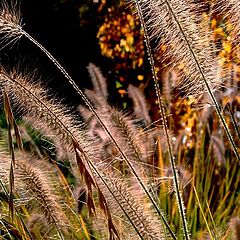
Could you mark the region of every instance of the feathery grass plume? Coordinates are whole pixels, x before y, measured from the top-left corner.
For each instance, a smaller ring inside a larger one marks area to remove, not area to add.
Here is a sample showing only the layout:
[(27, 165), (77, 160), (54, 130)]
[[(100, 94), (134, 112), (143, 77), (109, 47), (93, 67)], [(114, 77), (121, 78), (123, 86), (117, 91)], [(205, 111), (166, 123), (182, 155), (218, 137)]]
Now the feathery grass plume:
[[(120, 144), (127, 136), (133, 129), (135, 131), (131, 133), (132, 137), (132, 142), (134, 141), (135, 143), (139, 142), (139, 144), (135, 144), (142, 146), (143, 154), (145, 158), (149, 153), (146, 147), (146, 143), (140, 137), (138, 130), (143, 133), (140, 135), (143, 136), (144, 135), (143, 131), (140, 131), (130, 118), (114, 109), (111, 108), (107, 102), (107, 99), (103, 96), (103, 92), (96, 87), (94, 87), (93, 90), (85, 90), (85, 93), (97, 109), (101, 109), (99, 113), (103, 119), (108, 120), (104, 122), (109, 129), (112, 129), (113, 135), (116, 139), (116, 134), (120, 128), (120, 130), (117, 138), (121, 140), (117, 142), (121, 145), (122, 149), (127, 149), (126, 144)], [(90, 110), (83, 106), (79, 106), (79, 110), (86, 122), (91, 135), (97, 137), (101, 143), (101, 144), (106, 151), (102, 151), (104, 155), (103, 158), (106, 159), (108, 158), (110, 161), (114, 161), (112, 158), (118, 155), (116, 147), (112, 144), (110, 139), (97, 120)], [(139, 118), (143, 120), (147, 120), (147, 124), (151, 122), (146, 105), (146, 102), (143, 93), (137, 88), (131, 85), (129, 87), (129, 95), (133, 99), (135, 107), (134, 108), (134, 112)], [(131, 126), (128, 132), (123, 130), (119, 125), (119, 129), (117, 129), (117, 124), (115, 124), (116, 127), (112, 128), (111, 120), (109, 116), (114, 115), (108, 113), (107, 111), (112, 112), (118, 113), (119, 117), (122, 115), (122, 119), (126, 122), (125, 127), (126, 131), (127, 125)], [(101, 82), (101, 83), (107, 91), (106, 79), (102, 76), (101, 72), (97, 72), (91, 71), (91, 79), (94, 85), (94, 81), (92, 78), (100, 78), (106, 82)], [(104, 109), (109, 109), (104, 111), (102, 106), (105, 105)], [(102, 99), (106, 99), (104, 105)], [(137, 162), (141, 162), (139, 158)], [(120, 133), (122, 131), (122, 136)], [(136, 146), (137, 148), (140, 146)]]
[(85, 123), (87, 127), (88, 133), (91, 137), (95, 138), (103, 147), (103, 148), (107, 148), (111, 145), (110, 142), (112, 141), (110, 141), (108, 136), (95, 117), (89, 109), (82, 105), (81, 104), (78, 108), (79, 111), (84, 120)]
[(229, 0), (223, 1), (225, 0), (220, 0), (218, 1), (213, 1), (213, 13), (214, 11), (218, 14), (219, 12), (222, 17), (223, 17), (224, 23), (226, 25), (226, 29), (229, 29), (229, 33), (228, 41), (230, 42), (231, 46), (231, 51), (237, 55), (238, 55), (240, 49), (239, 45), (240, 31), (240, 14), (239, 16), (240, 8), (240, 4), (238, 0)]
[(217, 12), (223, 14), (224, 18), (229, 17), (229, 19), (234, 26), (232, 29), (233, 30), (235, 34), (239, 34), (240, 26), (239, 27), (240, 22), (240, 18), (239, 14), (240, 8), (240, 4), (238, 0), (229, 0), (223, 1), (225, 0), (221, 0), (217, 1), (213, 1), (213, 9)]
[(35, 169), (31, 166), (26, 164), (25, 160), (24, 162), (19, 162), (19, 165), (17, 165), (17, 170), (19, 175), (18, 179), (24, 182), (26, 192), (30, 193), (31, 195), (36, 201), (41, 209), (46, 218), (47, 222), (56, 228), (62, 239), (64, 239), (62, 235), (64, 235), (65, 229), (67, 225), (67, 219), (65, 215), (64, 217), (63, 211), (60, 207), (59, 200), (51, 191), (48, 184), (46, 184), (46, 177), (42, 178), (42, 177), (38, 169)]
[[(63, 235), (67, 228), (67, 217), (65, 214), (60, 202), (60, 196), (57, 195), (54, 187), (53, 186), (53, 179), (49, 179), (49, 175), (44, 174), (43, 170), (45, 171), (49, 171), (49, 168), (45, 169), (46, 165), (23, 152), (18, 152), (15, 166), (15, 177), (16, 181), (15, 185), (16, 191), (19, 195), (20, 199), (17, 200), (21, 203), (27, 204), (26, 201), (28, 201), (30, 205), (35, 204), (39, 210), (39, 212), (45, 216), (45, 220), (50, 224), (49, 228), (56, 228), (61, 237), (59, 238), (63, 239)], [(2, 160), (1, 165), (1, 176), (9, 170), (11, 161), (7, 155), (3, 153), (0, 154)], [(34, 199), (34, 203), (30, 200)]]
[[(78, 220), (79, 218), (76, 214), (76, 208), (72, 209), (73, 203), (69, 203), (67, 194), (63, 189), (62, 183), (59, 184), (59, 180), (52, 165), (43, 159), (39, 160), (34, 156), (23, 153), (18, 153), (16, 159), (17, 159), (16, 175), (16, 193), (15, 204), (16, 208), (14, 216), (14, 226), (20, 225), (17, 214), (18, 211), (24, 214), (24, 222), (26, 222), (26, 227), (30, 234), (28, 235), (38, 238), (56, 236), (56, 228), (52, 219), (47, 215), (52, 214), (55, 219), (58, 220), (58, 224), (61, 229), (64, 239), (83, 239), (80, 237), (85, 236), (83, 228), (83, 223)], [(0, 178), (8, 182), (7, 175), (9, 168), (9, 163), (10, 159), (6, 159), (6, 161), (3, 160), (0, 164)], [(33, 169), (38, 176), (38, 180), (44, 183), (40, 186), (38, 185), (34, 187), (33, 185), (38, 183), (33, 175)], [(47, 199), (47, 207), (46, 207), (41, 199)], [(51, 209), (50, 213), (46, 211)], [(33, 217), (37, 215), (37, 219)], [(62, 219), (61, 223), (58, 219)], [(32, 220), (35, 222), (31, 224)], [(73, 195), (71, 200), (73, 201)]]
[[(54, 103), (54, 100), (51, 101), (47, 100), (46, 91), (39, 87), (30, 83), (30, 76), (25, 76), (17, 73), (16, 71), (9, 74), (6, 71), (2, 70), (0, 78), (1, 84), (10, 92), (17, 102), (17, 106), (26, 109), (26, 115), (34, 116), (42, 125), (42, 127), (48, 127), (56, 135), (53, 137), (58, 137), (62, 141), (63, 145), (67, 145), (67, 150), (76, 156), (78, 165), (81, 175), (85, 178), (88, 189), (88, 201), (90, 212), (94, 212), (94, 206), (92, 192), (92, 188), (97, 188), (98, 194), (101, 194), (98, 184), (94, 179), (94, 174), (99, 176), (99, 172), (95, 165), (97, 160), (97, 152), (93, 150), (93, 143), (81, 129), (81, 125), (74, 121), (73, 117), (65, 113), (65, 108), (60, 106), (59, 104)], [(103, 204), (108, 220), (110, 234), (114, 233), (117, 237), (117, 232), (112, 222), (110, 213), (107, 208), (107, 204)], [(100, 200), (104, 201), (103, 196)]]
[(2, 0), (0, 4), (0, 34), (4, 36), (1, 37), (3, 37), (0, 42), (4, 46), (0, 48), (5, 47), (10, 44), (15, 42), (23, 35), (22, 32), (22, 28), (20, 16), (20, 12), (18, 8), (19, 6), (17, 2), (12, 0), (6, 1), (8, 0)]
[[(145, 182), (148, 184), (147, 187), (153, 195), (154, 191), (151, 187), (147, 178), (146, 166), (142, 166), (146, 163), (146, 158), (149, 153), (147, 150), (146, 142), (143, 141), (143, 138), (140, 138), (139, 131), (143, 133), (135, 124), (134, 126), (133, 120), (125, 114), (124, 114), (109, 106), (107, 102), (105, 104), (105, 109), (102, 108), (102, 104), (98, 104), (97, 100), (92, 100), (92, 97), (96, 99), (96, 95), (99, 95), (99, 92), (97, 92), (95, 87), (89, 96), (89, 91), (84, 93), (89, 97), (91, 101), (95, 102), (97, 107), (98, 113), (104, 123), (108, 129), (111, 129), (111, 133), (114, 139), (116, 139), (120, 147), (124, 152), (128, 159), (129, 163), (127, 165), (131, 164), (130, 171), (131, 174), (131, 168), (133, 168), (141, 182)], [(145, 98), (140, 90), (132, 86), (131, 85), (129, 90), (132, 94), (133, 102), (135, 99), (135, 105), (141, 102), (141, 106), (137, 106), (133, 109), (136, 111), (136, 108), (140, 108), (145, 109), (144, 118), (150, 121), (150, 118), (146, 106)], [(144, 193), (141, 189), (135, 178), (131, 178), (131, 185), (134, 185), (132, 192), (129, 188), (128, 192), (135, 196), (135, 201), (140, 204), (144, 201), (147, 206), (147, 202), (143, 200), (145, 198)], [(158, 213), (161, 217), (166, 227), (174, 238), (174, 235), (166, 221), (164, 215), (159, 208)], [(105, 141), (106, 144), (109, 145), (109, 138), (107, 141), (106, 138), (107, 134), (105, 132), (105, 136), (99, 129), (98, 133), (100, 133), (100, 139)], [(115, 148), (114, 155), (109, 157), (113, 162), (116, 157), (116, 153), (119, 159), (119, 153), (117, 153)], [(89, 116), (87, 117), (92, 119), (89, 121), (95, 121), (91, 118), (94, 116)], [(157, 226), (158, 224), (156, 220), (155, 225)], [(86, 114), (84, 111), (83, 113), (84, 117)], [(136, 190), (136, 186), (138, 186), (138, 190)], [(96, 127), (94, 132), (96, 133)], [(137, 199), (135, 195), (138, 195)], [(138, 194), (135, 192), (138, 191)]]
[[(147, 188), (154, 194), (153, 190), (150, 189), (150, 185), (146, 170), (147, 166), (147, 162), (146, 161), (148, 152), (147, 151), (147, 147), (140, 135), (141, 131), (137, 126), (133, 124), (133, 120), (125, 114), (109, 106), (104, 106), (106, 107), (98, 110), (99, 114), (103, 120), (104, 124), (112, 131), (112, 136), (117, 140), (119, 145), (129, 160), (132, 166), (135, 170), (138, 176), (142, 182), (147, 183)], [(140, 187), (133, 175), (132, 176), (131, 168), (130, 170), (127, 165), (121, 167), (124, 169), (118, 169), (124, 172), (130, 177), (131, 181), (136, 182), (134, 188)], [(119, 152), (112, 157), (111, 161), (115, 162), (117, 159), (121, 161), (123, 160)], [(143, 199), (145, 194), (140, 188), (138, 196)]]
[[(32, 239), (31, 235), (28, 229), (23, 220), (23, 216), (19, 213), (17, 209), (15, 209), (14, 220), (13, 219), (9, 219), (8, 209), (7, 208), (7, 204), (9, 197), (9, 192), (3, 181), (1, 179), (6, 179), (6, 183), (9, 180), (7, 176), (9, 171), (9, 167), (8, 168), (8, 170), (4, 169), (1, 165), (0, 172), (0, 183), (1, 189), (0, 194), (1, 198), (0, 205), (1, 210), (0, 212), (0, 230), (3, 236), (6, 232), (6, 236), (7, 234), (11, 240), (12, 238), (12, 234), (15, 238), (17, 236), (16, 232), (18, 233), (19, 231), (19, 239), (23, 238), (26, 239)], [(2, 164), (6, 166), (4, 159), (1, 163)], [(8, 167), (9, 165), (9, 161), (8, 163)], [(3, 228), (1, 228), (2, 225)], [(3, 170), (3, 175), (2, 173)], [(5, 175), (4, 173), (5, 170)]]
[[(85, 94), (93, 105), (97, 108), (102, 108), (103, 105), (108, 105), (107, 100), (107, 94), (108, 96), (107, 88), (107, 84), (106, 79), (101, 72), (101, 70), (93, 64), (91, 62), (87, 68), (93, 85), (93, 89), (92, 90), (86, 89), (84, 92)], [(109, 148), (107, 147), (110, 143), (109, 137), (108, 135), (101, 126), (101, 125), (90, 109), (82, 105), (81, 104), (78, 108), (78, 109), (86, 124), (88, 128), (88, 133), (89, 131), (90, 135), (98, 139), (98, 143), (100, 141), (103, 148)]]
[(240, 218), (238, 217), (234, 217), (230, 220), (229, 225), (229, 226), (231, 233), (232, 240), (236, 240), (240, 239)]
[(143, 119), (146, 123), (145, 125), (149, 125), (151, 123), (151, 119), (149, 115), (149, 109), (148, 109), (145, 97), (143, 93), (140, 89), (136, 87), (131, 84), (129, 84), (128, 89), (128, 93), (129, 97), (133, 100), (134, 108), (134, 112), (139, 119)]
[(162, 92), (164, 99), (166, 102), (169, 106), (172, 98), (171, 93), (172, 89), (176, 87), (178, 76), (177, 72), (172, 69), (167, 69), (162, 73), (161, 77), (160, 84), (162, 84)]
[(46, 221), (44, 216), (42, 214), (36, 213), (31, 213), (27, 222), (27, 226), (32, 235), (34, 239), (43, 239), (46, 234), (47, 231), (49, 233), (50, 230), (49, 229), (50, 226), (49, 225)]
[(146, 147), (143, 143), (141, 137), (140, 139), (139, 133), (140, 129), (136, 129), (138, 128), (133, 124), (133, 120), (125, 114), (124, 114), (117, 110), (113, 108), (109, 107), (105, 107), (105, 109), (99, 109), (99, 113), (103, 120), (105, 125), (110, 129), (111, 129), (113, 137), (118, 141), (118, 143), (125, 153), (126, 155), (130, 160), (131, 161), (141, 163), (145, 162), (144, 160), (146, 152)]
[[(61, 205), (63, 200), (60, 193), (61, 191), (59, 184), (57, 182), (56, 176), (52, 175), (53, 170), (50, 166), (41, 160), (33, 158), (35, 157), (23, 152), (19, 152), (17, 156), (19, 160), (18, 161), (17, 166), (18, 176), (19, 180), (23, 182), (24, 186), (26, 189), (26, 193), (36, 198), (37, 202), (41, 204), (44, 209), (42, 210), (50, 223), (53, 221), (62, 228), (67, 227), (67, 216), (65, 215)], [(50, 216), (54, 214), (57, 216)]]
[[(147, 151), (142, 140), (139, 135), (138, 130), (140, 131), (134, 124), (132, 120), (124, 114), (120, 112), (115, 109), (111, 108), (107, 102), (107, 87), (106, 80), (98, 68), (94, 65), (90, 64), (88, 68), (94, 87), (93, 90), (85, 90), (85, 93), (97, 109), (99, 109), (98, 113), (102, 118), (105, 124), (108, 128), (112, 130), (113, 137), (118, 140), (119, 145), (123, 149), (130, 149), (134, 150), (134, 144), (135, 146), (135, 153), (141, 153), (138, 157), (138, 162), (142, 161), (140, 155), (146, 155)], [(87, 123), (88, 127), (91, 132), (92, 136), (97, 136), (103, 145), (104, 146), (110, 146), (110, 140), (108, 136), (104, 131), (97, 121), (97, 120), (91, 112), (91, 111), (80, 105), (79, 110), (82, 115)], [(129, 89), (129, 96), (133, 99), (134, 105), (134, 113), (141, 119), (146, 120), (149, 125), (150, 121), (150, 117), (147, 110), (145, 98), (142, 92), (137, 88), (130, 84)], [(126, 148), (129, 142), (131, 144), (130, 148)], [(106, 89), (102, 92), (100, 88)], [(110, 116), (116, 120), (114, 125), (114, 121)], [(133, 158), (128, 154), (129, 159)], [(142, 153), (139, 152), (142, 147)], [(98, 80), (96, 83), (96, 79), (102, 79)], [(105, 102), (103, 105), (103, 98)], [(118, 117), (119, 121), (116, 121)], [(102, 107), (104, 104), (104, 108)]]
[[(112, 130), (112, 136), (117, 140), (119, 145), (129, 160), (129, 164), (126, 166), (132, 165), (128, 173), (133, 176), (130, 181), (134, 188), (132, 194), (136, 195), (136, 187), (138, 192), (136, 200), (138, 203), (142, 202), (145, 197), (145, 194), (138, 182), (143, 182), (148, 189), (149, 193), (152, 194), (152, 198), (155, 198), (153, 189), (152, 189), (147, 176), (146, 167), (144, 166), (146, 150), (146, 145), (142, 141), (138, 134), (137, 127), (133, 125), (133, 123), (130, 118), (115, 109), (109, 107), (105, 107), (107, 108), (99, 110), (99, 114), (101, 117), (104, 123), (108, 128)], [(159, 215), (161, 218), (164, 224), (173, 237), (174, 235), (169, 226), (162, 211), (159, 208), (158, 211), (161, 211)], [(132, 168), (137, 174), (138, 179), (135, 179), (135, 174), (132, 173)], [(147, 204), (147, 201), (144, 202)]]
[[(113, 169), (109, 168), (105, 175), (105, 180), (109, 185), (115, 196), (114, 200), (109, 193), (108, 189), (103, 186), (104, 191), (103, 191), (109, 204), (111, 210), (116, 218), (120, 218), (124, 226), (123, 231), (128, 231), (127, 235), (132, 232), (129, 228), (132, 225), (140, 238), (143, 239), (166, 239), (164, 235), (164, 230), (162, 226), (158, 215), (154, 214), (151, 209), (146, 206), (146, 203), (143, 198), (140, 204), (136, 197), (140, 192), (136, 189), (132, 191), (129, 189), (129, 185), (123, 177)], [(135, 237), (131, 236), (131, 239), (135, 239)], [(124, 216), (124, 211), (125, 213), (126, 216)], [(125, 233), (125, 237), (127, 236)]]
[(99, 67), (98, 67), (92, 63), (89, 63), (88, 67), (87, 68), (89, 72), (91, 79), (91, 80), (93, 84), (93, 89), (96, 94), (100, 97), (102, 97), (106, 102), (108, 94), (106, 80), (101, 71)]
[[(138, 172), (137, 172), (134, 167), (125, 154), (125, 153), (121, 150), (125, 148), (125, 146), (121, 146), (121, 143), (119, 146), (119, 142), (116, 142), (116, 135), (114, 138), (114, 133), (108, 131), (109, 128), (110, 130), (113, 126), (111, 124), (111, 120), (106, 122), (103, 121), (107, 119), (109, 120), (109, 116), (103, 117), (105, 116), (101, 116), (102, 112), (104, 115), (104, 111), (99, 111), (95, 114), (93, 111), (91, 118), (94, 116), (98, 119), (101, 125), (106, 132), (106, 133), (110, 138), (123, 158), (126, 162), (132, 173), (137, 180), (140, 185), (149, 198), (154, 207), (158, 213), (161, 217), (163, 222), (173, 238), (175, 238), (174, 234), (171, 229), (166, 220), (164, 215), (157, 205), (155, 201), (148, 191), (148, 190), (144, 184), (144, 183), (138, 174), (138, 173), (142, 174), (144, 172), (144, 168), (142, 172)], [(96, 88), (95, 91), (89, 91), (85, 92), (88, 97), (96, 104), (97, 108), (97, 111), (101, 106), (102, 105), (98, 103), (101, 102), (101, 99), (96, 98), (97, 92), (95, 94)], [(120, 127), (123, 133), (124, 137), (125, 138), (130, 136), (128, 135), (131, 131), (131, 129), (128, 131), (124, 131), (126, 130), (127, 130), (127, 124), (122, 124), (126, 127), (125, 128), (124, 130)], [(85, 117), (86, 114), (91, 115), (88, 111), (87, 112), (85, 108), (80, 108), (80, 113), (81, 111)], [(137, 150), (136, 148), (135, 151), (135, 158), (137, 155), (138, 161), (139, 162), (141, 162), (140, 157), (141, 153), (138, 157)], [(131, 144), (130, 150), (134, 147), (139, 147), (133, 145), (133, 139), (131, 139), (129, 143)], [(100, 136), (105, 136), (103, 135), (101, 130), (97, 132), (99, 133), (100, 131)], [(116, 129), (115, 134), (120, 129)], [(104, 139), (105, 137), (101, 138)], [(108, 105), (107, 102), (106, 105)], [(94, 73), (93, 71), (92, 74)], [(107, 108), (110, 109), (112, 108)], [(117, 125), (116, 123), (115, 126)]]
[[(107, 89), (106, 78), (103, 76), (99, 68), (94, 65), (91, 62), (87, 68), (90, 76), (91, 81), (93, 85), (93, 89), (92, 90), (86, 89), (84, 91), (85, 94), (93, 105), (96, 107), (100, 107), (105, 104), (107, 103), (107, 94), (108, 96)], [(96, 136), (99, 140), (103, 141), (110, 138), (108, 138), (106, 133), (102, 128), (97, 119), (89, 108), (83, 105), (79, 105), (78, 109), (86, 124), (88, 128), (88, 130), (91, 136)]]
[[(142, 189), (136, 188), (136, 186), (132, 186), (133, 190), (128, 190), (126, 186), (121, 186), (121, 178), (115, 178), (111, 176), (104, 174), (107, 185), (111, 189), (109, 195), (109, 190), (105, 187), (104, 196), (109, 196), (107, 198), (108, 202), (114, 202), (114, 203), (110, 205), (111, 212), (115, 215), (119, 217), (119, 213), (115, 210), (119, 208), (126, 216), (131, 223), (141, 239), (158, 239), (157, 236), (161, 239), (163, 238), (158, 234), (154, 234), (153, 229), (148, 227), (152, 224), (147, 225), (147, 219), (144, 219), (148, 212), (147, 208), (143, 211), (138, 211), (139, 207), (136, 206), (141, 203), (146, 204), (145, 195), (141, 196)], [(142, 156), (141, 146), (137, 140), (137, 137), (134, 137), (134, 131), (136, 134), (136, 130), (132, 123), (130, 119), (125, 116), (121, 113), (109, 107), (108, 109), (99, 113), (103, 120), (105, 125), (112, 130), (113, 137), (118, 140), (118, 144), (125, 150), (126, 149), (125, 153), (128, 158), (135, 160), (131, 160), (133, 167), (140, 163), (140, 165), (136, 167), (138, 175), (143, 175), (144, 170), (143, 170), (140, 162), (143, 161)], [(103, 165), (99, 163), (104, 172), (112, 166), (106, 161)], [(156, 223), (157, 221), (152, 220), (151, 223), (155, 222), (155, 226), (159, 226), (159, 221), (157, 225)], [(148, 236), (150, 231), (154, 236)], [(124, 193), (121, 193), (121, 191), (124, 187)], [(162, 227), (159, 227), (159, 231), (161, 232)], [(142, 182), (147, 180), (142, 178)], [(120, 216), (120, 220), (122, 217), (123, 213)], [(130, 202), (130, 195), (132, 200)], [(106, 168), (103, 168), (105, 164)], [(135, 194), (132, 196), (129, 194)], [(112, 195), (114, 195), (114, 201)], [(140, 172), (138, 171), (140, 168)]]
[(84, 93), (87, 97), (93, 106), (100, 106), (104, 105), (106, 101), (105, 100), (104, 98), (94, 91), (92, 90), (86, 89), (84, 92)]
[(216, 134), (212, 134), (210, 138), (210, 146), (212, 150), (213, 156), (220, 165), (225, 163), (226, 162), (225, 155), (225, 146), (223, 140), (219, 135), (215, 133)]
[(0, 76), (1, 85), (6, 87), (6, 91), (8, 91), (10, 95), (17, 107), (22, 109), (25, 115), (30, 117), (35, 120), (37, 126), (41, 129), (45, 130), (45, 133), (54, 134), (62, 142), (62, 146), (66, 152), (73, 152), (72, 142), (72, 138), (76, 139), (77, 142), (81, 143), (85, 151), (89, 154), (93, 156), (93, 149), (88, 140), (86, 135), (81, 131), (83, 125), (75, 119), (74, 116), (70, 115), (70, 110), (65, 107), (53, 99), (48, 99), (45, 89), (38, 84), (32, 83), (33, 81), (38, 82), (37, 76), (33, 74), (27, 73), (29, 74), (22, 73), (18, 70), (14, 70), (8, 73), (5, 69), (2, 69)]
[[(182, 193), (179, 188), (179, 178), (176, 167), (174, 154), (173, 153), (172, 140), (169, 131), (167, 122), (165, 109), (163, 103), (163, 101), (159, 85), (159, 82), (157, 74), (155, 70), (155, 63), (151, 48), (149, 35), (146, 23), (144, 17), (142, 7), (145, 7), (146, 2), (141, 2), (137, 0), (133, 1), (136, 5), (137, 12), (141, 22), (146, 43), (147, 51), (151, 67), (154, 83), (158, 104), (159, 109), (160, 111), (160, 115), (162, 119), (164, 133), (167, 141), (167, 147), (169, 155), (169, 159), (171, 166), (173, 174), (173, 178), (174, 188), (176, 196), (178, 207), (178, 208), (181, 218), (183, 226), (183, 231), (185, 239), (190, 239), (190, 236), (187, 224), (185, 209), (184, 202), (183, 203)], [(151, 1), (149, 11), (151, 11), (152, 3)]]

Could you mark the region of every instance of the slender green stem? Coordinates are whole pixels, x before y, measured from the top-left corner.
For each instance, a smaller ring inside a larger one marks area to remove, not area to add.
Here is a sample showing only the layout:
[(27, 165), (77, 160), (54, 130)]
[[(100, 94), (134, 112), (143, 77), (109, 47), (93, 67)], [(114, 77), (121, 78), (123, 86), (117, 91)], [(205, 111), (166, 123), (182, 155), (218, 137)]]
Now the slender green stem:
[[(27, 234), (30, 240), (31, 240), (33, 239), (30, 232), (24, 222), (22, 218), (17, 209), (15, 209), (15, 211), (21, 222), (25, 231)], [(3, 189), (5, 195), (7, 196), (5, 197), (9, 197), (9, 194), (1, 179), (0, 180), (0, 184), (2, 188), (2, 191)]]
[[(208, 203), (207, 200), (205, 200), (208, 211), (211, 219), (215, 234), (215, 236), (216, 240), (219, 240), (218, 233), (219, 232), (216, 227), (215, 220), (214, 222), (213, 215), (212, 214)], [(195, 188), (194, 192), (196, 190)]]
[(200, 210), (204, 219), (204, 221), (208, 230), (211, 240), (215, 240), (215, 239), (212, 233), (208, 223), (204, 212), (198, 196), (197, 192), (195, 188), (195, 186), (193, 186), (193, 188), (197, 201), (199, 205)]

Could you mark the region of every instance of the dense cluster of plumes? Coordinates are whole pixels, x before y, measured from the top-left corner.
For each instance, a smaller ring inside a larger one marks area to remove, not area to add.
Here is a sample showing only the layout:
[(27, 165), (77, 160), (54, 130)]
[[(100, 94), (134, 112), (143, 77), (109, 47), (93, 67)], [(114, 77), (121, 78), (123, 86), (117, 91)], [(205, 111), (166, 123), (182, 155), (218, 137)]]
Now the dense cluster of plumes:
[[(7, 122), (6, 139), (2, 145), (8, 145), (9, 154), (1, 145), (0, 179), (1, 187), (0, 210), (0, 231), (6, 237), (18, 236), (22, 239), (43, 238), (46, 234), (49, 238), (76, 239), (91, 238), (76, 203), (79, 197), (75, 198), (67, 180), (58, 164), (50, 158), (45, 159), (39, 150), (30, 155), (24, 151), (17, 122), (14, 118), (13, 109), (21, 116), (56, 145), (56, 161), (63, 150), (66, 154), (77, 188), (84, 184), (86, 188), (86, 205), (90, 215), (95, 221), (95, 226), (98, 226), (96, 213), (102, 212), (107, 226), (103, 235), (111, 239), (174, 239), (183, 233), (185, 239), (190, 239), (187, 218), (191, 220), (191, 213), (199, 215), (198, 205), (205, 221), (200, 222), (198, 217), (192, 220), (192, 227), (205, 223), (211, 238), (220, 236), (214, 223), (211, 231), (205, 217), (199, 198), (195, 183), (204, 186), (202, 190), (205, 208), (211, 215), (207, 199), (216, 197), (225, 202), (226, 198), (210, 191), (211, 187), (201, 172), (206, 166), (209, 179), (216, 179), (216, 170), (208, 158), (219, 140), (212, 133), (209, 143), (198, 152), (199, 145), (204, 145), (208, 126), (202, 123), (196, 145), (196, 151), (190, 173), (181, 166), (176, 166), (175, 154), (182, 160), (181, 145), (174, 149), (163, 102), (154, 67), (154, 62), (150, 45), (153, 40), (159, 40), (157, 46), (168, 43), (169, 51), (166, 57), (173, 61), (173, 69), (183, 62), (185, 67), (179, 78), (184, 91), (194, 96), (208, 93), (214, 104), (232, 145), (235, 155), (239, 157), (233, 138), (225, 122), (213, 92), (221, 85), (220, 74), (213, 47), (209, 42), (209, 35), (205, 32), (206, 28), (199, 26), (200, 16), (197, 10), (204, 7), (200, 2), (190, 1), (151, 1), (136, 1), (138, 12), (142, 23), (153, 72), (164, 130), (160, 131), (158, 126), (151, 124), (151, 120), (143, 93), (137, 87), (129, 86), (129, 96), (132, 98), (137, 121), (108, 104), (108, 94), (106, 80), (102, 75), (100, 69), (90, 63), (88, 67), (94, 89), (82, 92), (67, 72), (45, 48), (21, 28), (19, 15), (15, 4), (8, 4), (3, 0), (0, 15), (0, 32), (8, 44), (23, 35), (40, 48), (62, 73), (83, 99), (87, 107), (80, 105), (79, 110), (86, 124), (84, 127), (78, 120), (80, 116), (60, 104), (42, 87), (34, 74), (26, 73), (20, 69), (7, 70), (2, 66), (0, 70), (0, 84), (3, 94), (4, 110)], [(230, 155), (222, 160), (233, 175), (226, 177), (226, 183), (218, 186), (220, 178), (214, 187), (219, 187), (229, 195), (229, 186), (236, 190), (240, 176), (236, 166), (228, 167)], [(161, 207), (162, 199), (166, 195), (167, 183), (176, 198), (171, 193), (164, 209), (174, 216), (179, 208), (177, 235), (172, 231), (173, 219), (170, 225)], [(235, 238), (240, 234), (236, 229), (240, 219), (232, 217), (226, 236), (230, 230)], [(227, 205), (228, 210), (234, 217), (239, 211), (239, 206), (235, 203)], [(235, 13), (233, 6), (239, 7), (239, 3), (227, 2), (221, 11), (230, 10)], [(145, 130), (135, 122), (144, 122), (149, 125)], [(170, 168), (164, 168), (165, 159), (170, 158)], [(238, 197), (233, 190), (233, 197), (229, 197), (227, 203)], [(218, 206), (211, 204), (217, 211), (223, 202)], [(224, 155), (224, 148), (222, 146), (220, 156)], [(211, 152), (205, 156), (204, 148)], [(220, 223), (222, 218), (213, 216)], [(193, 182), (190, 187), (191, 175), (193, 175)], [(158, 163), (151, 164), (156, 158)], [(33, 226), (36, 221), (39, 228)], [(166, 142), (166, 146), (162, 146), (162, 142)], [(200, 155), (203, 160), (198, 162)]]

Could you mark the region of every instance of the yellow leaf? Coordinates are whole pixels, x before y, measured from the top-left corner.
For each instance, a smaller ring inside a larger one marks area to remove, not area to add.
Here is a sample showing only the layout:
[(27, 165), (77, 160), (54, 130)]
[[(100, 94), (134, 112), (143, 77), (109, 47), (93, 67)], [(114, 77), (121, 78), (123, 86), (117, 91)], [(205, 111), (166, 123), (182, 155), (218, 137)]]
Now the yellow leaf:
[(132, 35), (128, 34), (126, 40), (127, 44), (129, 45), (133, 45), (134, 41), (134, 37)]
[(225, 36), (225, 34), (222, 28), (220, 27), (219, 27), (215, 29), (214, 32), (216, 34), (221, 36)]
[(223, 49), (228, 53), (232, 52), (231, 51), (231, 43), (227, 41), (223, 41)]
[(140, 58), (138, 62), (138, 67), (142, 66), (143, 62), (143, 58)]
[(211, 28), (214, 29), (215, 29), (217, 25), (217, 21), (214, 17), (214, 19), (212, 19), (211, 24)]

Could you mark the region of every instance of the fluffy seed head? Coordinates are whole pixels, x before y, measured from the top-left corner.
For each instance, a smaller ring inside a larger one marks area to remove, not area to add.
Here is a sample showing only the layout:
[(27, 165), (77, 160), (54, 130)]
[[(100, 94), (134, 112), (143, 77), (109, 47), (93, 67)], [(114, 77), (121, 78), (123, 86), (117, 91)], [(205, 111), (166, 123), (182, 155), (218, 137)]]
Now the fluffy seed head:
[(18, 9), (18, 4), (11, 0), (8, 2), (5, 0), (3, 0), (0, 5), (0, 34), (3, 34), (3, 38), (0, 43), (4, 43), (4, 46), (8, 45), (11, 43), (16, 41), (23, 35), (21, 22), (20, 13)]

